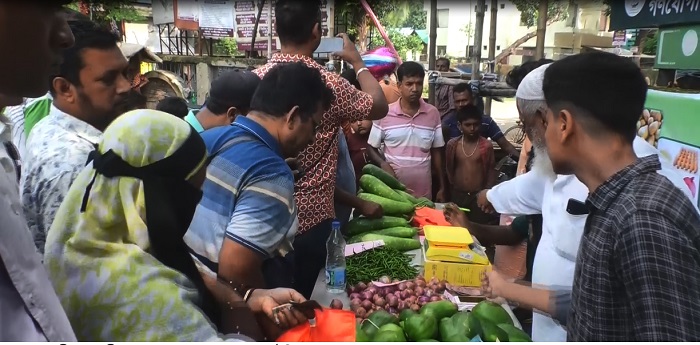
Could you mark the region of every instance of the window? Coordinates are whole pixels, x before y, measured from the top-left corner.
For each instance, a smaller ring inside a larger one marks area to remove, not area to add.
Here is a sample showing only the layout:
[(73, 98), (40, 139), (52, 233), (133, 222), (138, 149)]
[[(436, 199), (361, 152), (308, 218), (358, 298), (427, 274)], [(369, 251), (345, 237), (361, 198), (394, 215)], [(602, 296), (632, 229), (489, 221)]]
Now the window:
[(439, 46), (435, 47), (437, 48), (436, 54), (438, 57), (442, 57), (447, 55), (446, 52), (446, 46)]
[(440, 28), (448, 28), (449, 20), (449, 9), (438, 9), (437, 15), (438, 19), (438, 23), (437, 27)]
[(505, 8), (505, 4), (500, 4), (500, 9), (504, 9)]
[(501, 50), (500, 45), (497, 45), (496, 48), (497, 51), (500, 51)]

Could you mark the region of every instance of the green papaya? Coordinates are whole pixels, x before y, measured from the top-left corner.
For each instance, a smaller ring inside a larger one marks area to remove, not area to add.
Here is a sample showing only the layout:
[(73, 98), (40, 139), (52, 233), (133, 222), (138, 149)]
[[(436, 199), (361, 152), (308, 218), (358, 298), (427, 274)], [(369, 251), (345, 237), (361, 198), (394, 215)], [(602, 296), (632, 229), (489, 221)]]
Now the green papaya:
[(403, 309), (399, 314), (399, 320), (401, 321), (405, 321), (409, 316), (418, 314), (416, 312), (410, 309)]
[(417, 341), (427, 339), (435, 339), (438, 335), (438, 322), (434, 317), (426, 315), (416, 314), (408, 317), (404, 322), (404, 330), (410, 341)]
[(356, 331), (356, 335), (355, 342), (368, 342), (370, 341), (370, 337), (363, 331), (360, 324), (357, 324)]
[(403, 329), (397, 325), (392, 323), (381, 326), (372, 339), (373, 342), (407, 342)]
[(442, 318), (449, 317), (453, 316), (458, 310), (457, 305), (449, 301), (443, 300), (441, 301), (429, 302), (423, 306), (420, 310), (420, 315), (428, 315), (433, 317), (437, 320), (441, 320)]
[(467, 337), (471, 339), (480, 334), (481, 332), (481, 325), (479, 319), (473, 313), (469, 313), (469, 317), (467, 320), (467, 324), (468, 326), (466, 330), (465, 328), (465, 333)]
[(480, 335), (481, 339), (485, 342), (508, 342), (508, 334), (504, 330), (500, 328), (495, 324), (489, 321), (484, 320), (480, 320), (481, 331)]
[(399, 321), (397, 317), (391, 314), (384, 310), (380, 309), (372, 313), (362, 324), (362, 330), (366, 333), (368, 337), (373, 338), (374, 336), (381, 327), (387, 324), (393, 324), (398, 325)]
[(472, 310), (473, 315), (478, 317), (480, 321), (487, 320), (494, 324), (509, 324), (513, 325), (513, 321), (509, 313), (500, 305), (491, 301), (484, 300), (478, 303)]
[(507, 333), (509, 343), (510, 342), (533, 342), (529, 335), (522, 330), (510, 324), (498, 324), (497, 326), (505, 332)]
[(457, 328), (454, 323), (454, 319), (445, 317), (440, 321), (439, 325), (439, 329), (440, 339), (444, 342), (468, 342), (470, 339), (465, 336), (461, 329)]
[[(451, 317), (454, 327), (461, 330), (461, 333), (465, 335), (469, 340), (478, 334), (479, 334), (478, 320), (471, 315), (471, 313), (467, 312), (458, 312)], [(469, 320), (474, 318), (477, 327), (473, 326), (474, 321)], [(476, 331), (471, 329), (475, 327)]]

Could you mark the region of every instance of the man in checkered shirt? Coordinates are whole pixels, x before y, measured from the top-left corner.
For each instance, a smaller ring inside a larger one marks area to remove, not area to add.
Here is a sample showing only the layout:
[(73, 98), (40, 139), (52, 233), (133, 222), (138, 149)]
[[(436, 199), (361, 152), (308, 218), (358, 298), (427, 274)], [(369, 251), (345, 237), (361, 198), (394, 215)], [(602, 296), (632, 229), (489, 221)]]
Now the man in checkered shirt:
[(639, 158), (634, 154), (632, 142), (636, 134), (636, 124), (645, 102), (647, 85), (639, 68), (627, 59), (608, 53), (597, 52), (568, 57), (552, 64), (544, 73), (543, 90), (549, 109), (545, 118), (547, 150), (557, 174), (573, 174), (591, 190), (585, 204), (588, 215), (577, 258), (570, 309), (566, 319), (569, 341), (700, 341), (700, 217), (691, 202), (665, 177), (655, 172), (661, 168), (657, 155)]

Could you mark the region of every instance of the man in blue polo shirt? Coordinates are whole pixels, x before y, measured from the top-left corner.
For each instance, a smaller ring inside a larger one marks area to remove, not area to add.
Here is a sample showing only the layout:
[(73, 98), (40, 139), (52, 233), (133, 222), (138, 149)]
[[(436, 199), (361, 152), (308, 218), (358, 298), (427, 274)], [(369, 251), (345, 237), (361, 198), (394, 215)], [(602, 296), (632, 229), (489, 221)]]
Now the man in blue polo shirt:
[[(474, 104), (474, 99), (471, 87), (468, 83), (461, 83), (454, 86), (452, 90), (454, 103), (456, 109), (449, 111), (442, 119), (442, 124), (443, 132), (446, 142), (463, 134), (459, 130), (455, 115), (457, 110), (462, 108), (469, 104)], [(500, 148), (506, 152), (510, 156), (517, 161), (520, 154), (517, 150), (506, 138), (497, 123), (489, 116), (482, 115), (481, 137), (489, 138), (498, 144)]]
[(320, 122), (323, 114), (330, 106), (334, 94), (327, 87), (319, 71), (300, 63), (279, 64), (266, 74), (252, 98), (250, 112), (245, 116), (238, 116), (232, 125), (204, 131), (202, 135), (212, 158), (203, 187), (203, 195), (185, 239), (202, 271), (257, 288), (292, 287), (293, 272), (292, 243), (298, 227), (297, 212), (294, 196), (294, 177), (284, 158), (294, 157), (314, 140), (316, 128)]
[(200, 110), (194, 111), (190, 111), (184, 118), (192, 127), (200, 133), (211, 128), (231, 125), (238, 115), (247, 114), (249, 110), (251, 99), (260, 81), (259, 77), (251, 71), (239, 69), (235, 69), (222, 74), (212, 82), (208, 97)]

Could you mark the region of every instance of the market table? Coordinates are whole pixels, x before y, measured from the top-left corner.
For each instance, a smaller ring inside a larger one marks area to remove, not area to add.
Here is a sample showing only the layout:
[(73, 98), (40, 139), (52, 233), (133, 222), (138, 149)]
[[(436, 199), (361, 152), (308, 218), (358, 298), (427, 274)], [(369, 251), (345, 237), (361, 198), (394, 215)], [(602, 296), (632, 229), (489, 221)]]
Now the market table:
[[(345, 309), (349, 309), (350, 301), (347, 293), (333, 294), (327, 291), (326, 286), (324, 269), (322, 269), (319, 273), (311, 298), (311, 299), (316, 301), (323, 306), (328, 307), (333, 299), (337, 299), (341, 301)], [(406, 254), (414, 256), (412, 263), (414, 265), (423, 266), (423, 256), (420, 248), (418, 249), (407, 252)], [(501, 304), (501, 305), (510, 315), (516, 327), (522, 329), (521, 325), (513, 313), (511, 307), (505, 302)], [(432, 277), (425, 277), (429, 279)]]

